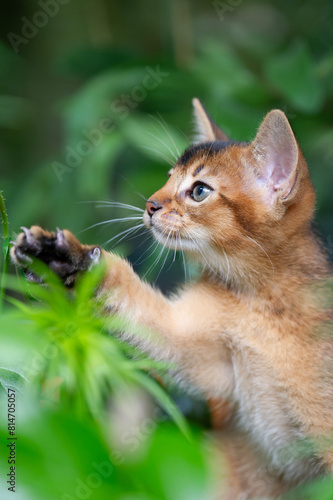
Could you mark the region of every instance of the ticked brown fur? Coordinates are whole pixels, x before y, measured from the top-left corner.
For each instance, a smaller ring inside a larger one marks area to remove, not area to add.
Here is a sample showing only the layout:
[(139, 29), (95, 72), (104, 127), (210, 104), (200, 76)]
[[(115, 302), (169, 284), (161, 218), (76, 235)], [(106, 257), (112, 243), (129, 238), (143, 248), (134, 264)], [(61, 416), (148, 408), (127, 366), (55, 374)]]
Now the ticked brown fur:
[[(227, 458), (226, 477), (218, 498), (229, 499), (276, 498), (294, 486), (316, 477), (333, 472), (333, 447), (331, 442), (333, 429), (333, 343), (330, 334), (331, 313), (327, 304), (326, 283), (329, 277), (329, 268), (326, 256), (311, 228), (314, 210), (315, 196), (306, 163), (285, 115), (278, 109), (267, 114), (252, 144), (234, 143), (211, 121), (198, 100), (193, 100), (199, 131), (199, 142), (184, 153), (170, 172), (169, 181), (147, 201), (144, 222), (160, 243), (185, 251), (202, 264), (202, 276), (198, 281), (187, 285), (171, 298), (166, 297), (139, 278), (128, 262), (95, 246), (83, 246), (68, 232), (48, 233), (35, 226), (21, 234), (12, 250), (13, 260), (27, 269), (29, 254), (41, 258), (60, 274), (67, 285), (74, 284), (76, 273), (103, 258), (107, 265), (107, 273), (99, 291), (107, 308), (146, 328), (150, 334), (138, 339), (129, 331), (126, 337), (140, 345), (156, 358), (175, 361), (179, 369), (179, 379), (188, 387), (196, 387), (209, 398), (230, 402), (231, 415), (220, 437), (222, 450)], [(199, 201), (194, 198), (194, 186), (205, 186), (207, 197)]]

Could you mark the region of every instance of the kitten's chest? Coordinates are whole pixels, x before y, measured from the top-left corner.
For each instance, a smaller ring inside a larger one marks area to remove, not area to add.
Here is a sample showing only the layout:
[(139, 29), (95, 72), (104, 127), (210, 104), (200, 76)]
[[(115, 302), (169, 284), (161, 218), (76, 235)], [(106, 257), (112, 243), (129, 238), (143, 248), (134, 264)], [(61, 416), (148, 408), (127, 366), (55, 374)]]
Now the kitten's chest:
[(318, 467), (311, 458), (305, 458), (297, 459), (293, 456), (295, 444), (301, 442), (306, 436), (298, 424), (293, 411), (292, 402), (288, 389), (280, 379), (273, 367), (263, 361), (259, 355), (244, 351), (234, 353), (233, 360), (234, 375), (235, 379), (234, 398), (238, 409), (236, 417), (237, 424), (244, 433), (244, 430), (257, 449), (264, 457), (272, 471), (294, 479), (299, 476), (303, 475), (306, 469), (309, 475), (315, 474)]

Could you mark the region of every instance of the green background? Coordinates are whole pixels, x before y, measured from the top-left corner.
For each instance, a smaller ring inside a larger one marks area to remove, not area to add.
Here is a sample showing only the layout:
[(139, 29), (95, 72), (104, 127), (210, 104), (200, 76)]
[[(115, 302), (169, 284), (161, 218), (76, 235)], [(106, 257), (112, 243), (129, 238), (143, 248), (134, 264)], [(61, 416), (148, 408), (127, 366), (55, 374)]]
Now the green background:
[[(312, 1), (192, 0), (129, 0), (125, 2), (101, 0), (2, 0), (0, 22), (0, 189), (5, 195), (12, 239), (22, 225), (40, 224), (49, 229), (68, 227), (84, 242), (102, 244), (138, 223), (137, 219), (85, 229), (102, 221), (140, 214), (116, 207), (103, 207), (101, 201), (121, 202), (143, 208), (147, 198), (165, 183), (170, 166), (181, 151), (190, 144), (193, 131), (191, 98), (199, 97), (215, 120), (233, 140), (251, 141), (264, 115), (273, 108), (281, 108), (288, 117), (307, 160), (318, 196), (317, 220), (325, 245), (333, 256), (332, 188), (333, 184), (333, 1), (324, 0)], [(216, 462), (210, 443), (204, 436), (205, 425), (209, 425), (205, 405), (180, 394), (177, 398), (181, 411), (200, 424), (189, 442), (166, 417), (151, 421), (152, 408), (169, 407), (169, 414), (184, 431), (185, 423), (147, 371), (165, 371), (150, 360), (133, 358), (132, 349), (108, 334), (111, 326), (95, 316), (96, 304), (90, 301), (94, 283), (87, 275), (70, 303), (60, 286), (29, 288), (26, 303), (19, 302), (14, 309), (6, 304), (0, 323), (0, 407), (6, 409), (7, 387), (17, 388), (18, 460), (17, 500), (30, 500), (86, 498), (102, 500), (202, 500), (211, 484), (212, 471), (207, 462)], [(168, 292), (185, 279), (181, 258), (161, 255), (147, 234), (138, 230), (126, 239), (116, 238), (106, 246), (128, 257), (142, 276), (146, 276)], [(8, 433), (5, 410), (0, 413), (0, 499), (13, 498), (4, 486), (4, 474), (8, 469), (6, 444)], [(332, 500), (332, 482), (325, 481), (289, 498)], [(120, 392), (122, 396), (129, 383), (136, 383), (134, 392), (129, 393), (123, 418), (105, 404)], [(24, 368), (34, 366), (32, 383), (24, 385)], [(7, 287), (18, 290), (20, 286), (8, 276)], [(119, 331), (116, 317), (110, 331)], [(117, 461), (119, 443), (123, 461)], [(118, 441), (110, 438), (110, 426)], [(48, 383), (59, 383), (48, 389)]]

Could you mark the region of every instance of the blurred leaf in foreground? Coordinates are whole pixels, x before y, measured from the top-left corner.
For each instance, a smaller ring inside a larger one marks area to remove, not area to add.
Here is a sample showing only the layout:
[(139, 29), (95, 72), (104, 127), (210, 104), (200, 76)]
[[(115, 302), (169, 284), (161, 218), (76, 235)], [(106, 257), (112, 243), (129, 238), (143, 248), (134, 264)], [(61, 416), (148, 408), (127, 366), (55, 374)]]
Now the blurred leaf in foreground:
[[(150, 360), (143, 354), (117, 337), (118, 333), (130, 328), (136, 335), (145, 335), (144, 331), (116, 317), (103, 314), (94, 294), (104, 272), (103, 266), (99, 266), (90, 272), (84, 274), (77, 284), (75, 294), (70, 295), (54, 274), (40, 262), (34, 262), (34, 271), (47, 282), (49, 286), (31, 285), (29, 290), (37, 300), (34, 304), (27, 305), (14, 299), (9, 299), (18, 309), (5, 315), (0, 340), (1, 360), (14, 362), (15, 357), (24, 368), (24, 372), (34, 388), (48, 387), (52, 381), (57, 380), (62, 406), (80, 414), (87, 412), (97, 419), (102, 418), (107, 398), (112, 394), (134, 384), (144, 387), (166, 410), (186, 434), (187, 426), (183, 417), (166, 393), (155, 380), (147, 374), (152, 370), (162, 372), (162, 366)], [(16, 330), (13, 338), (11, 333), (12, 328)]]

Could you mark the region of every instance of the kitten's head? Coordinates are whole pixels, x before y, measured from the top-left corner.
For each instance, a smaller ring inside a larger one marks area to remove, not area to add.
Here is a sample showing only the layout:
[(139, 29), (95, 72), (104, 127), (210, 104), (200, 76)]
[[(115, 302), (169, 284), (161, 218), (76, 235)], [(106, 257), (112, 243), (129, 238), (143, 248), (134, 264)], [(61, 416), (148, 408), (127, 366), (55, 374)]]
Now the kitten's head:
[(293, 238), (308, 226), (312, 216), (314, 204), (314, 193), (305, 161), (286, 117), (282, 111), (274, 110), (266, 115), (252, 143), (231, 142), (209, 117), (198, 100), (194, 98), (193, 103), (199, 136), (197, 143), (188, 148), (170, 171), (168, 182), (147, 201), (144, 222), (152, 231), (157, 240), (169, 247), (188, 251), (222, 278), (231, 282), (249, 273), (256, 274), (256, 267), (261, 266), (260, 273), (273, 272), (274, 266), (272, 261)]

